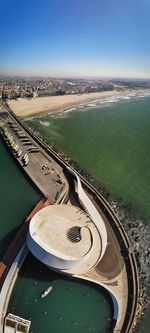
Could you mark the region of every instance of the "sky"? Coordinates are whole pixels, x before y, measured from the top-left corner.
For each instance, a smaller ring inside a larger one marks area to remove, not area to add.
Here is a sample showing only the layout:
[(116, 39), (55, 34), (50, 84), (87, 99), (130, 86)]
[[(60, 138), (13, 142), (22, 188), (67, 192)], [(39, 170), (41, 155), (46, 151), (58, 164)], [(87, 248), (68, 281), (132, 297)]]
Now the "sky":
[(13, 75), (32, 75), (67, 77), (129, 77), (150, 78), (150, 0), (0, 0), (0, 74)]

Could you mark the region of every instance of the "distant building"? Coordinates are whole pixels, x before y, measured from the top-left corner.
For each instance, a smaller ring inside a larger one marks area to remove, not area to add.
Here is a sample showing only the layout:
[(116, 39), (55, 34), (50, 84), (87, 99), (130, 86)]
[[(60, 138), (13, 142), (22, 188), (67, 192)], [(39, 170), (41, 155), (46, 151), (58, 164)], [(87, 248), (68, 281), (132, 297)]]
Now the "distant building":
[(37, 91), (34, 91), (33, 94), (33, 98), (37, 97), (38, 95)]

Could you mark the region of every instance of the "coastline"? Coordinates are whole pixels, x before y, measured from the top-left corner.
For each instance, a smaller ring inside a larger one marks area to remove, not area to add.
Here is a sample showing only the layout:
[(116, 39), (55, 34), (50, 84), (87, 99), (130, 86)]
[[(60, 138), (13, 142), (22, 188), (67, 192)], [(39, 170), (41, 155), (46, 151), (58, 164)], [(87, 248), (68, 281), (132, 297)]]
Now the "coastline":
[[(145, 305), (143, 305), (143, 295), (139, 295), (141, 296), (141, 301), (140, 301), (141, 303), (138, 310), (139, 310), (138, 313), (139, 317), (139, 321), (141, 320), (141, 316), (143, 313)], [(114, 211), (118, 209), (115, 208), (119, 208), (115, 206), (117, 206), (116, 202), (112, 201), (112, 199), (110, 196), (109, 200)], [(130, 231), (131, 229), (131, 225), (130, 228), (129, 227), (128, 223), (132, 224), (131, 223), (131, 220), (129, 219), (125, 225), (126, 226), (128, 226), (125, 228), (130, 230), (127, 231)], [(136, 221), (136, 223), (137, 225), (134, 225), (133, 230), (132, 228), (133, 235), (134, 237), (134, 233), (133, 231), (134, 229), (138, 229), (138, 223), (140, 221)], [(142, 248), (141, 254), (142, 253), (144, 253), (145, 248), (145, 242), (143, 242), (144, 251)], [(123, 220), (126, 220), (126, 217), (120, 216), (122, 221)], [(137, 237), (137, 233), (135, 233), (135, 238)], [(141, 236), (139, 233), (138, 237), (140, 240), (140, 236)], [(140, 255), (138, 253), (137, 257), (138, 259)], [(144, 280), (144, 284), (145, 282), (145, 276), (143, 276)], [(108, 193), (107, 193), (102, 193), (105, 194), (107, 197)], [(91, 179), (90, 181), (92, 184), (92, 182), (94, 183)], [(148, 257), (145, 254), (144, 255), (144, 257)], [(123, 214), (124, 216), (124, 212), (122, 212), (121, 215)], [(89, 176), (90, 175), (87, 175), (87, 179)], [(65, 160), (68, 158), (64, 158)], [(59, 154), (60, 156), (62, 155), (60, 154)], [(136, 245), (136, 240), (135, 243)], [(125, 222), (127, 221), (123, 221)], [(81, 173), (81, 170), (80, 171)], [(147, 233), (146, 234), (147, 236)], [(141, 270), (141, 267), (140, 268)], [(146, 302), (147, 304), (147, 301)]]
[[(123, 205), (122, 201), (114, 196), (109, 192), (102, 188), (100, 184), (99, 184), (93, 179), (91, 175), (81, 169), (79, 165), (70, 158), (64, 153), (59, 151), (55, 146), (50, 146), (54, 151), (74, 168), (88, 181), (97, 189), (108, 202), (118, 218), (121, 222), (129, 237), (133, 247), (137, 262), (138, 266), (138, 270), (140, 287), (139, 300), (137, 310), (137, 315), (136, 320), (134, 324), (134, 329), (140, 329), (141, 321), (143, 324), (143, 317), (145, 310), (150, 311), (149, 304), (149, 277), (148, 268), (149, 246), (149, 241), (148, 243), (150, 233), (149, 232), (149, 226), (145, 225), (145, 221), (142, 217), (138, 217), (129, 209)], [(132, 95), (133, 91), (129, 90), (128, 91), (120, 93), (119, 92), (119, 96), (125, 96), (130, 93)], [(146, 90), (134, 90), (134, 93), (136, 92), (139, 93)], [(42, 136), (43, 143), (45, 141)]]
[(125, 89), (127, 90), (119, 91), (115, 90), (109, 91), (105, 91), (96, 93), (92, 93), (79, 95), (68, 95), (58, 96), (38, 97), (30, 99), (9, 100), (8, 104), (12, 110), (13, 110), (16, 115), (22, 118), (45, 114), (43, 113), (57, 112), (64, 109), (69, 107), (73, 107), (80, 104), (92, 101), (96, 99), (119, 96), (125, 96), (130, 93), (141, 92), (143, 91), (143, 89), (137, 90)]
[[(53, 146), (52, 149), (67, 163), (74, 169), (88, 182), (101, 194), (108, 203), (127, 233), (133, 248), (135, 256), (137, 263), (137, 268), (139, 279), (139, 287), (140, 285), (139, 297), (137, 305), (137, 309), (136, 316), (133, 326), (132, 332), (137, 332), (142, 333), (141, 329), (141, 324), (144, 324), (143, 317), (146, 311), (150, 314), (150, 301), (148, 264), (149, 258), (149, 241), (150, 230), (148, 224), (145, 225), (145, 220), (141, 217), (137, 217), (135, 213), (131, 210), (124, 206), (122, 199), (119, 199), (109, 192), (98, 183), (96, 181), (92, 176), (92, 175), (84, 171), (77, 163), (62, 152), (58, 151), (58, 149)], [(41, 138), (44, 143), (44, 140), (41, 136)]]

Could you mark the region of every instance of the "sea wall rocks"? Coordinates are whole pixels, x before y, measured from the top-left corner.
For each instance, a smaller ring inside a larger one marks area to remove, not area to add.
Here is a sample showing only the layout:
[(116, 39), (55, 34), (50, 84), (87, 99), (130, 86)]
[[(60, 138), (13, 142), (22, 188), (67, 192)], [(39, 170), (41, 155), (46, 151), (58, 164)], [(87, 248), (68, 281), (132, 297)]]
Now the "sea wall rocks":
[(136, 317), (133, 324), (132, 328), (132, 332), (137, 332), (140, 323), (143, 317), (146, 308), (150, 302), (150, 224), (142, 218), (137, 218), (132, 210), (131, 206), (125, 207), (123, 204), (121, 198), (117, 200), (109, 193), (104, 190), (106, 189), (101, 188), (97, 183), (89, 174), (82, 170), (80, 168), (75, 162), (68, 158), (62, 153), (58, 153), (54, 146), (53, 148), (66, 162), (67, 162), (71, 165), (85, 178), (99, 191), (108, 202), (114, 212), (123, 225), (128, 234), (129, 237), (134, 250), (135, 255), (137, 262), (138, 269), (140, 290), (139, 295)]
[(136, 218), (130, 210), (129, 212), (119, 203), (110, 196), (109, 195), (108, 201), (115, 213), (122, 223), (130, 238), (133, 247), (137, 262), (139, 278), (139, 282), (140, 288), (138, 303), (137, 309), (136, 318), (133, 324), (132, 332), (137, 331), (139, 325), (143, 317), (146, 308), (150, 302), (150, 227), (144, 220)]
[[(132, 244), (136, 258), (137, 262), (139, 276), (139, 280), (140, 290), (138, 303), (136, 316), (135, 320), (133, 324), (132, 332), (135, 332), (138, 328), (139, 324), (141, 321), (146, 308), (150, 302), (150, 224), (142, 218), (137, 218), (133, 212), (130, 206), (126, 207), (123, 204), (121, 199), (114, 199), (113, 195), (109, 193), (103, 188), (86, 172), (80, 169), (76, 162), (69, 158), (65, 156), (63, 152), (58, 151), (54, 145), (49, 146), (62, 158), (68, 163), (76, 170), (96, 188), (103, 196), (108, 202), (112, 209), (123, 225), (128, 234)], [(44, 143), (49, 144), (47, 141), (42, 139), (40, 133), (36, 133), (41, 139)]]

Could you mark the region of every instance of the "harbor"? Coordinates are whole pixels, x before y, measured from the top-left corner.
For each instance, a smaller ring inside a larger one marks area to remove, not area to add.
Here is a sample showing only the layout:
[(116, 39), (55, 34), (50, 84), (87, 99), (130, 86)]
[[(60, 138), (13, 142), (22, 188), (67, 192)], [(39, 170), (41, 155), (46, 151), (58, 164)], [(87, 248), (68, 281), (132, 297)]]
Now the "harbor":
[[(138, 280), (136, 263), (131, 244), (125, 231), (106, 200), (97, 192), (95, 188), (73, 169), (65, 163), (63, 159), (46, 145), (21, 121), (15, 116), (11, 110), (7, 107), (5, 112), (1, 112), (4, 124), (2, 124), (2, 135), (12, 154), (17, 159), (18, 163), (32, 180), (36, 179), (35, 183), (38, 188), (38, 180), (36, 169), (40, 166), (35, 164), (33, 170), (32, 165), (32, 160), (37, 153), (41, 153), (41, 158), (46, 157), (49, 161), (49, 154), (54, 167), (49, 169), (48, 177), (49, 181), (55, 182), (55, 187), (49, 187), (49, 193), (46, 197), (50, 200), (49, 206), (36, 213), (35, 216), (40, 216), (46, 209), (50, 212), (52, 208), (57, 215), (59, 211), (57, 205), (63, 208), (67, 213), (70, 203), (72, 208), (80, 204), (82, 208), (82, 214), (87, 214), (91, 222), (90, 227), (81, 226), (84, 230), (92, 235), (87, 244), (87, 254), (83, 254), (83, 250), (78, 252), (77, 257), (69, 259), (70, 255), (68, 251), (73, 251), (79, 240), (79, 246), (84, 237), (74, 242), (71, 235), (72, 245), (65, 249), (65, 243), (65, 238), (60, 252), (58, 245), (53, 239), (55, 239), (55, 232), (49, 234), (51, 244), (44, 254), (46, 242), (43, 249), (43, 241), (47, 242), (46, 238), (40, 240), (37, 232), (37, 228), (32, 232), (34, 216), (31, 218), (27, 241), (28, 248), (33, 255), (51, 268), (56, 267), (58, 271), (82, 280), (87, 283), (94, 283), (104, 289), (111, 299), (113, 306), (113, 315), (109, 321), (109, 331), (118, 330), (127, 332), (131, 331), (134, 317), (135, 319), (138, 299)], [(18, 131), (16, 127), (21, 126), (28, 140), (34, 142), (39, 150), (30, 155), (30, 158), (26, 165), (20, 156), (15, 156), (14, 148), (14, 144), (19, 146), (19, 142), (16, 142), (18, 133), (14, 135), (16, 141), (12, 143), (12, 134), (8, 132), (12, 130), (12, 120), (14, 122), (13, 127)], [(41, 165), (40, 176), (42, 180), (39, 190), (45, 195), (45, 184), (43, 181), (45, 175), (42, 174), (43, 166), (45, 170), (46, 163)], [(55, 171), (56, 175), (55, 181), (51, 175), (51, 171)], [(66, 221), (62, 230), (64, 233), (68, 222)], [(78, 223), (78, 214), (75, 219), (74, 223)], [(56, 187), (58, 177), (60, 186)], [(74, 197), (74, 188), (78, 193)], [(91, 195), (95, 201), (90, 200)], [(47, 257), (46, 262), (44, 258), (45, 254)], [(36, 244), (38, 239), (38, 249)], [(94, 223), (96, 228), (94, 232)], [(111, 260), (107, 259), (111, 256)], [(88, 249), (90, 245), (90, 252)]]
[[(108, 331), (109, 325), (107, 318), (112, 317), (112, 307), (107, 295), (102, 288), (97, 289), (92, 285), (87, 286), (87, 283), (76, 282), (61, 275), (54, 273), (41, 264), (32, 256), (28, 256), (20, 272), (13, 291), (8, 308), (8, 312), (20, 314), (20, 317), (27, 318), (31, 318), (32, 325), (30, 331), (41, 333), (42, 328), (46, 332), (50, 325), (56, 332), (61, 332), (63, 328), (77, 332), (81, 329), (81, 332), (89, 330), (94, 326), (95, 332), (99, 332), (99, 329)], [(19, 220), (18, 226), (24, 221), (36, 203), (40, 200), (41, 194), (34, 189), (29, 180), (26, 179), (22, 170), (16, 163), (12, 156), (12, 154), (1, 138), (0, 141), (0, 148), (2, 159), (0, 166), (1, 172), (4, 176), (2, 179), (4, 186), (0, 187), (4, 190), (0, 206), (1, 210), (3, 226), (1, 222), (1, 235), (10, 235), (7, 242), (5, 237), (5, 242), (1, 243), (1, 259), (9, 243), (13, 240), (16, 231), (16, 226)], [(53, 284), (54, 295), (50, 294), (42, 300), (41, 295), (49, 284)], [(93, 306), (96, 308), (100, 301), (103, 306), (101, 311), (93, 312)], [(84, 316), (81, 316), (82, 310), (80, 303), (81, 296), (84, 302), (81, 305), (85, 307), (86, 311)], [(7, 184), (11, 184), (11, 192), (7, 192)], [(71, 314), (70, 301), (74, 303)], [(11, 209), (5, 210), (5, 202)], [(16, 185), (18, 190), (18, 195), (16, 198)], [(9, 228), (13, 228), (13, 232), (9, 232)], [(87, 324), (87, 314), (88, 313), (89, 321)], [(4, 223), (7, 218), (8, 224)], [(79, 311), (75, 312), (76, 307)], [(14, 214), (11, 214), (13, 208)], [(92, 297), (92, 303), (89, 302)], [(94, 316), (97, 316), (96, 321)], [(15, 197), (13, 190), (15, 190)], [(47, 319), (50, 315), (49, 321)]]
[[(27, 257), (27, 258), (20, 272), (7, 309), (12, 313), (16, 313), (25, 318), (30, 318), (31, 322), (31, 332), (41, 333), (42, 330), (47, 332), (51, 326), (51, 330), (60, 333), (61, 331), (77, 333), (92, 331), (99, 333), (99, 331), (105, 332), (109, 332), (110, 324), (108, 318), (112, 318), (112, 312), (113, 310), (110, 299), (102, 287), (96, 287), (94, 284), (85, 282), (84, 281), (72, 279), (66, 276), (51, 271), (38, 261), (31, 255)], [(45, 289), (50, 285), (54, 288), (45, 298), (41, 298), (41, 295)]]

